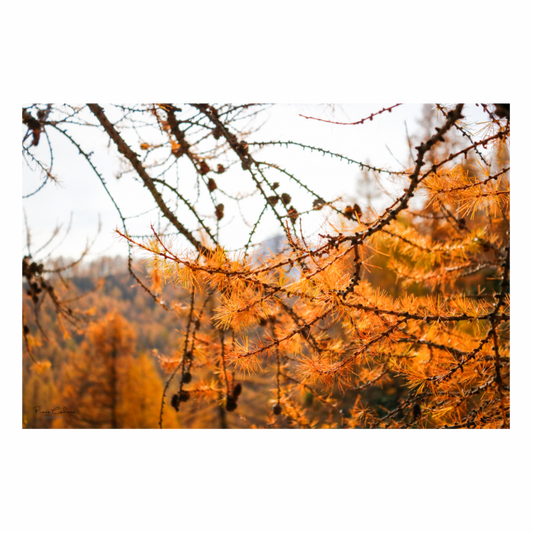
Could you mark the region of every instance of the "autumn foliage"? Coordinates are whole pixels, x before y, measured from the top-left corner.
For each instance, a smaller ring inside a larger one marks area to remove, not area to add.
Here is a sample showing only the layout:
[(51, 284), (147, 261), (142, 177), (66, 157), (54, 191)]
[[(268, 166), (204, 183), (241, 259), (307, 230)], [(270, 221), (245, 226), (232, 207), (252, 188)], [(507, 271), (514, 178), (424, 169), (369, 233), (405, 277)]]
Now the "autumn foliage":
[[(139, 140), (136, 146), (97, 103), (82, 109), (116, 148), (128, 171), (144, 185), (175, 235), (150, 227), (145, 238), (130, 236), (124, 216), (117, 233), (130, 249), (129, 269), (143, 291), (171, 316), (179, 335), (178, 343), (139, 357), (134, 354), (134, 333), (119, 315), (110, 315), (89, 326), (83, 347), (66, 362), (60, 387), (61, 403), (77, 405), (79, 413), (70, 419), (72, 427), (170, 427), (169, 411), (181, 415), (184, 426), (225, 427), (370, 428), (510, 428), (510, 266), (509, 175), (510, 112), (507, 104), (481, 104), (484, 121), (472, 125), (464, 121), (464, 104), (433, 106), (429, 127), (412, 146), (411, 167), (395, 172), (293, 141), (258, 141), (252, 128), (241, 127), (241, 117), (251, 118), (261, 107), (197, 104), (182, 106), (162, 104), (118, 108), (132, 122), (146, 120), (160, 140)], [(259, 157), (265, 146), (297, 150), (295, 157), (332, 157), (340, 162), (357, 166), (373, 188), (389, 201), (382, 210), (347, 198), (325, 198), (313, 192), (301, 178)], [(248, 243), (239, 250), (229, 250), (220, 239), (220, 223), (248, 197), (225, 194), (222, 176), (229, 168), (245, 177), (255, 189), (263, 205), (250, 229)], [(205, 217), (193, 198), (186, 198), (164, 173), (155, 172), (156, 158), (164, 156), (193, 172), (199, 189), (211, 203), (211, 216)], [(61, 121), (51, 122), (54, 111), (67, 122), (82, 110), (38, 108), (24, 110), (23, 120), (29, 129), (23, 150), (31, 154), (43, 131), (62, 128)], [(277, 252), (253, 253), (254, 236), (266, 212), (271, 213), (282, 235)], [(196, 216), (197, 228), (189, 229), (172, 208), (169, 198)], [(336, 127), (362, 128), (378, 114), (394, 115), (395, 105), (348, 125), (322, 119)], [(142, 254), (150, 280), (133, 268), (132, 251)], [(305, 227), (309, 216), (321, 216), (321, 230), (310, 234)], [(158, 390), (153, 361), (157, 361), (165, 375), (163, 390)], [(285, 192), (285, 183), (298, 184), (301, 198)], [(384, 175), (394, 183), (394, 194), (381, 182)], [(43, 120), (31, 117), (36, 109), (48, 110)], [(92, 166), (91, 157), (72, 136), (82, 155)]]

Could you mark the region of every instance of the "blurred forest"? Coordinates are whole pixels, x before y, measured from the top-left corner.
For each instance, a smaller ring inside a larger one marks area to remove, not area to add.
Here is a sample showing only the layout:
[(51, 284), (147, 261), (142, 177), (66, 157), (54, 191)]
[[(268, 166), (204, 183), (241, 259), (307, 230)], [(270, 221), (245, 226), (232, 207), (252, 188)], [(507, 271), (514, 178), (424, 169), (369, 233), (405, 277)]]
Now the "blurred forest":
[[(43, 305), (38, 319), (47, 336), (32, 347), (46, 363), (34, 362), (29, 358), (24, 358), (23, 373), (23, 418), (25, 428), (157, 428), (160, 419), (161, 399), (168, 375), (165, 371), (165, 354), (174, 354), (181, 343), (185, 320), (179, 321), (155, 302), (151, 296), (132, 280), (128, 271), (127, 259), (118, 256), (101, 258), (95, 261), (78, 263), (69, 272), (68, 283), (59, 289), (66, 295), (74, 293), (85, 296), (79, 300), (78, 312), (87, 314), (78, 332), (71, 330), (66, 337), (61, 328), (53, 305)], [(229, 413), (214, 402), (205, 404), (196, 401), (184, 403), (179, 412), (168, 408), (163, 415), (164, 428), (245, 427), (263, 422), (260, 414), (269, 398), (269, 378), (260, 379), (243, 376), (237, 378), (243, 388), (245, 411)], [(185, 308), (189, 299), (185, 290), (176, 296), (171, 287), (165, 287), (164, 297), (180, 300)], [(76, 410), (81, 413), (44, 413), (50, 406)], [(58, 257), (51, 268), (60, 268), (70, 262)], [(209, 338), (198, 340), (204, 350), (209, 350)], [(203, 379), (201, 369), (192, 382)], [(31, 309), (28, 309), (29, 321), (34, 326)], [(136, 269), (141, 272), (146, 267), (140, 262)], [(115, 360), (118, 368), (115, 376), (114, 369)], [(214, 395), (206, 391), (206, 398)]]

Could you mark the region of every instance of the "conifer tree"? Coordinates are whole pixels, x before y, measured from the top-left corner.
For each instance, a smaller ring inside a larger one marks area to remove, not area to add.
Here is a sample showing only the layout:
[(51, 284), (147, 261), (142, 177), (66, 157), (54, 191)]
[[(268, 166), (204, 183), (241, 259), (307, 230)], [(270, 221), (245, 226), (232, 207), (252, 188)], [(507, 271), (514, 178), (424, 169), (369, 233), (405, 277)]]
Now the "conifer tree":
[[(66, 413), (54, 422), (55, 427), (94, 428), (153, 428), (157, 426), (159, 414), (159, 404), (158, 399), (162, 391), (161, 380), (153, 365), (153, 359), (146, 354), (135, 357), (135, 334), (132, 327), (119, 314), (109, 314), (102, 320), (90, 325), (80, 351), (71, 353), (60, 381), (60, 391), (56, 402)], [(176, 427), (176, 418), (170, 414), (167, 421), (170, 427)]]

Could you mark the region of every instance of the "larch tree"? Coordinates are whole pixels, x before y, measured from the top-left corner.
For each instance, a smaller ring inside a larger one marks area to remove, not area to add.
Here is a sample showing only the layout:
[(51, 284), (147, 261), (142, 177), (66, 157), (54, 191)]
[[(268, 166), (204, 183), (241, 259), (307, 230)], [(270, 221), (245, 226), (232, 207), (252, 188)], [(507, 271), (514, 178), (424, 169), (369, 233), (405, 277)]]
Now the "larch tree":
[[(109, 314), (105, 319), (91, 324), (86, 331), (86, 338), (79, 352), (72, 352), (63, 370), (56, 402), (59, 416), (54, 422), (55, 428), (156, 428), (159, 418), (159, 397), (162, 391), (161, 380), (154, 366), (153, 359), (146, 354), (135, 355), (135, 331), (119, 314)], [(177, 427), (176, 417), (169, 413), (165, 421), (171, 427)]]
[[(177, 104), (57, 106), (36, 104), (23, 110), (23, 122), (28, 128), (22, 143), (24, 157), (43, 173), (43, 186), (54, 179), (51, 163), (36, 152), (41, 139), (53, 132), (72, 143), (108, 192), (122, 221), (117, 233), (128, 246), (130, 275), (164, 308), (175, 315), (182, 342), (172, 354), (156, 354), (168, 376), (160, 402), (159, 427), (165, 427), (162, 414), (170, 409), (181, 412), (192, 403), (210, 406), (221, 414), (216, 426), (364, 428), (510, 428), (510, 219), (510, 108), (509, 104), (478, 104), (483, 120), (471, 125), (464, 120), (465, 104), (436, 104), (432, 109), (432, 124), (410, 148), (411, 164), (402, 170), (387, 169), (293, 139), (260, 139), (250, 120), (262, 113), (262, 105)], [(341, 164), (352, 165), (371, 176), (389, 203), (383, 208), (316, 194), (302, 177), (261, 156), (266, 147), (294, 151), (294, 158), (327, 156)], [(106, 363), (88, 370), (89, 350), (71, 367), (80, 376), (73, 389), (102, 406), (90, 419), (115, 428), (120, 415), (112, 400), (119, 382), (116, 363), (129, 357), (133, 337), (114, 319), (90, 333), (97, 354), (106, 354)], [(120, 207), (121, 199), (113, 197), (80, 134), (83, 128), (99, 129), (121, 161), (120, 178), (140, 182), (166, 225), (148, 228), (145, 236), (132, 236)], [(253, 200), (259, 206), (244, 247), (231, 251), (221, 238), (222, 222)], [(284, 237), (277, 250), (269, 254), (253, 253), (259, 227), (272, 219)], [(393, 116), (400, 103), (380, 109), (354, 123), (343, 123), (307, 116), (301, 120), (326, 122), (328, 127), (363, 128), (378, 115)], [(133, 268), (132, 251), (144, 253), (151, 283)], [(165, 284), (188, 292), (188, 298), (169, 301), (161, 296)], [(227, 176), (238, 176), (250, 191), (233, 192)], [(245, 404), (263, 388), (265, 393), (249, 415)], [(105, 374), (108, 385), (105, 391), (90, 388)], [(28, 296), (35, 303), (40, 298), (30, 281)], [(321, 222), (318, 232), (309, 222), (319, 217)], [(176, 181), (177, 169), (191, 178)], [(296, 185), (299, 196), (286, 191)], [(34, 277), (42, 276), (37, 264)]]

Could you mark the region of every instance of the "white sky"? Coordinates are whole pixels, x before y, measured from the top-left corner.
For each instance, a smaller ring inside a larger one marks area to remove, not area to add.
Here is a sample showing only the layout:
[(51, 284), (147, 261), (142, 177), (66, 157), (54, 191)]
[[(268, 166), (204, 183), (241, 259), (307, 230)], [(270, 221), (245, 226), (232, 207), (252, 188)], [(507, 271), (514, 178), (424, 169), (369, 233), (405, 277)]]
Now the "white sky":
[[(61, 186), (49, 183), (38, 193), (23, 200), (31, 233), (31, 250), (34, 254), (49, 239), (56, 225), (62, 225), (62, 232), (39, 256), (49, 252), (54, 256), (76, 257), (95, 236), (100, 217), (102, 228), (88, 258), (93, 259), (101, 255), (126, 255), (127, 247), (113, 231), (122, 225), (115, 208), (96, 175), (70, 142), (51, 128), (47, 128), (54, 150), (54, 174), (60, 178)], [(398, 170), (403, 169), (390, 152), (403, 164), (409, 165), (405, 123), (411, 136), (419, 131), (418, 121), (421, 115), (421, 105), (405, 104), (357, 126), (334, 125), (303, 118), (300, 114), (344, 122), (355, 122), (393, 104), (339, 104), (334, 106), (301, 104), (273, 105), (257, 117), (256, 124), (262, 126), (248, 141), (290, 140), (325, 149), (377, 167)], [(356, 178), (360, 173), (359, 167), (297, 147), (263, 147), (256, 159), (274, 163), (293, 174), (310, 188), (327, 200), (342, 197), (348, 202), (356, 201), (363, 204), (356, 186)], [(126, 218), (151, 210), (148, 214), (128, 220), (130, 235), (150, 234), (150, 224), (159, 225), (158, 211), (148, 191), (128, 175), (118, 180), (114, 178), (120, 166), (114, 145), (108, 148), (108, 139), (97, 129), (70, 126), (66, 129), (81, 145), (86, 152), (94, 152), (94, 161)], [(241, 203), (241, 214), (234, 203), (215, 190), (216, 200), (225, 204), (225, 216), (221, 223), (220, 243), (229, 249), (241, 247), (246, 243), (250, 228), (264, 205), (259, 193)], [(235, 166), (222, 175), (211, 174), (221, 188), (232, 194), (255, 191), (255, 186), (246, 172)], [(313, 198), (285, 176), (274, 170), (268, 170), (269, 179), (280, 183), (279, 193), (288, 192), (297, 211), (304, 211), (311, 208)], [(179, 169), (179, 189), (191, 199), (196, 196), (194, 188), (195, 178), (188, 161), (182, 158)], [(273, 213), (267, 211), (253, 241), (258, 242), (281, 232)], [(40, 170), (32, 171), (23, 165), (23, 195), (31, 194), (42, 182)], [(317, 212), (304, 218), (303, 228), (311, 235), (320, 229), (324, 218), (323, 213)], [(205, 194), (197, 208), (209, 223), (214, 222), (212, 205)], [(177, 213), (179, 220), (193, 230), (199, 225), (184, 206)], [(481, 117), (479, 107), (467, 106), (465, 113), (469, 120)], [(43, 135), (38, 148), (41, 157), (48, 158), (46, 141)], [(137, 138), (129, 137), (132, 148), (141, 154)], [(72, 215), (71, 230), (60, 245)], [(168, 175), (172, 183), (177, 177), (173, 168)], [(107, 113), (114, 114), (114, 108), (103, 106)], [(177, 243), (186, 245), (185, 239), (179, 237)], [(23, 224), (23, 243), (25, 239), (25, 229)], [(28, 249), (23, 245), (23, 254)]]

